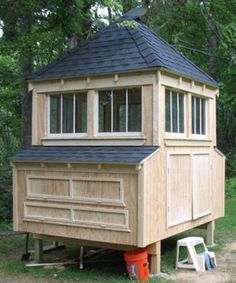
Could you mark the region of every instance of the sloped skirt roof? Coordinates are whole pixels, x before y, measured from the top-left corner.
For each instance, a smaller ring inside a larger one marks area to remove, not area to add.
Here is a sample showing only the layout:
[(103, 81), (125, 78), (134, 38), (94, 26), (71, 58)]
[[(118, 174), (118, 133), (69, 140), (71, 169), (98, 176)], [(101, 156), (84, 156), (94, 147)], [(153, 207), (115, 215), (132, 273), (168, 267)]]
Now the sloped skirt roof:
[(147, 157), (151, 155), (158, 150), (158, 147), (152, 146), (66, 146), (68, 147), (60, 146), (34, 146), (17, 154), (10, 159), (10, 161), (15, 162), (36, 162), (59, 163), (87, 163), (116, 164), (141, 164)]

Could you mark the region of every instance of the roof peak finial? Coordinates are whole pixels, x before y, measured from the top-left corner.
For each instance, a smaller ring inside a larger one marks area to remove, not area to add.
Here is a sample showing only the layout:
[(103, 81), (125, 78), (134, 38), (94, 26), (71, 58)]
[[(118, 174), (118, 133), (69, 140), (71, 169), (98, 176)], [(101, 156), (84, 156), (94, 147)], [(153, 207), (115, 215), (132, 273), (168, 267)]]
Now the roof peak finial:
[(140, 17), (145, 15), (147, 11), (147, 8), (134, 8), (130, 10), (123, 15), (122, 19), (131, 20), (139, 19)]

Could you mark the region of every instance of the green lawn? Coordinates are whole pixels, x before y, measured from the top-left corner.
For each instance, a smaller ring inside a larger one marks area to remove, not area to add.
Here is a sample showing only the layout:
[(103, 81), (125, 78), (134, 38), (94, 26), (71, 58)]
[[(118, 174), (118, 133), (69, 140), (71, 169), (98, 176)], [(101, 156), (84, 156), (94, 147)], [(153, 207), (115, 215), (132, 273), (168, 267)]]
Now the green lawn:
[[(124, 262), (122, 262), (122, 253), (117, 253), (117, 259), (120, 257), (121, 261), (114, 263), (105, 263), (88, 264), (83, 271), (78, 269), (80, 268), (74, 265), (63, 270), (57, 269), (33, 268), (26, 268), (25, 263), (20, 260), (20, 257), (24, 250), (24, 236), (8, 239), (0, 240), (0, 278), (5, 276), (27, 276), (35, 278), (53, 278), (60, 282), (85, 282), (94, 283), (103, 282), (116, 283), (131, 282), (127, 276), (126, 268)], [(236, 197), (227, 200), (226, 203), (225, 217), (216, 221), (216, 236), (215, 240), (217, 245), (214, 249), (221, 250), (225, 243), (236, 239)], [(201, 235), (205, 237), (205, 231), (200, 229), (195, 229), (178, 235), (162, 242), (162, 272), (173, 272), (175, 263), (175, 255), (176, 241), (179, 239), (188, 235)], [(1, 223), (0, 229), (5, 230), (11, 226)], [(68, 258), (73, 254), (70, 249), (66, 251)], [(65, 255), (65, 251), (59, 251), (58, 257)], [(152, 279), (148, 282), (156, 282), (156, 280)], [(164, 280), (158, 280), (158, 282), (168, 282)], [(34, 243), (31, 239), (31, 245)]]

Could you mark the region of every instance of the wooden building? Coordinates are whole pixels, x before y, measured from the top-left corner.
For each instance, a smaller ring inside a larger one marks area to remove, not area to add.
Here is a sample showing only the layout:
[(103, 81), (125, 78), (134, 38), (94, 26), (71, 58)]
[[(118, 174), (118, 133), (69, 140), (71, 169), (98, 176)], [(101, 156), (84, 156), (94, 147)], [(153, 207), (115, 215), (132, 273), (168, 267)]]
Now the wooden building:
[(214, 80), (143, 24), (139, 18), (140, 10), (133, 10), (124, 16), (33, 76), (29, 81), (29, 90), (32, 94), (33, 111), (32, 124), (32, 147), (15, 155), (11, 160), (13, 168), (14, 200), (14, 230), (32, 232), (39, 247), (44, 239), (76, 242), (80, 245), (104, 247), (125, 250), (146, 246), (151, 257), (151, 272), (160, 271), (160, 246), (161, 240), (195, 227), (206, 225), (209, 242), (213, 240), (214, 220), (224, 215), (224, 157), (216, 148), (216, 98), (219, 94), (218, 85)]

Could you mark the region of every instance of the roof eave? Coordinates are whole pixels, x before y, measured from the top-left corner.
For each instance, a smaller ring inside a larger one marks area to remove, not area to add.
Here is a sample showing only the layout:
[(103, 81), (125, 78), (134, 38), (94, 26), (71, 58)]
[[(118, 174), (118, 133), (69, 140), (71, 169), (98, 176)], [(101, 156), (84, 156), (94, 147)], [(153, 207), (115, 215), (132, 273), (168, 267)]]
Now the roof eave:
[(214, 82), (211, 83), (194, 78), (190, 76), (187, 76), (177, 72), (175, 72), (164, 67), (151, 67), (153, 68), (136, 69), (124, 71), (117, 71), (106, 73), (90, 74), (86, 75), (68, 76), (64, 76), (52, 78), (34, 79), (28, 79), (28, 83), (41, 82), (43, 82), (51, 80), (73, 79), (79, 78), (94, 77), (108, 76), (111, 75), (118, 73), (119, 74), (127, 74), (140, 72), (155, 71), (159, 70), (167, 72), (171, 74), (186, 78), (206, 85), (212, 87), (216, 89), (219, 89), (219, 86), (217, 82), (213, 83)]
[(157, 69), (159, 69), (159, 70), (167, 72), (171, 74), (176, 75), (180, 77), (183, 77), (188, 79), (193, 80), (199, 83), (204, 84), (207, 86), (214, 87), (212, 88), (219, 89), (219, 85), (216, 81), (214, 85), (213, 81), (212, 83), (207, 82), (194, 78), (190, 76), (187, 76), (182, 74), (168, 69), (163, 67), (161, 67)]

